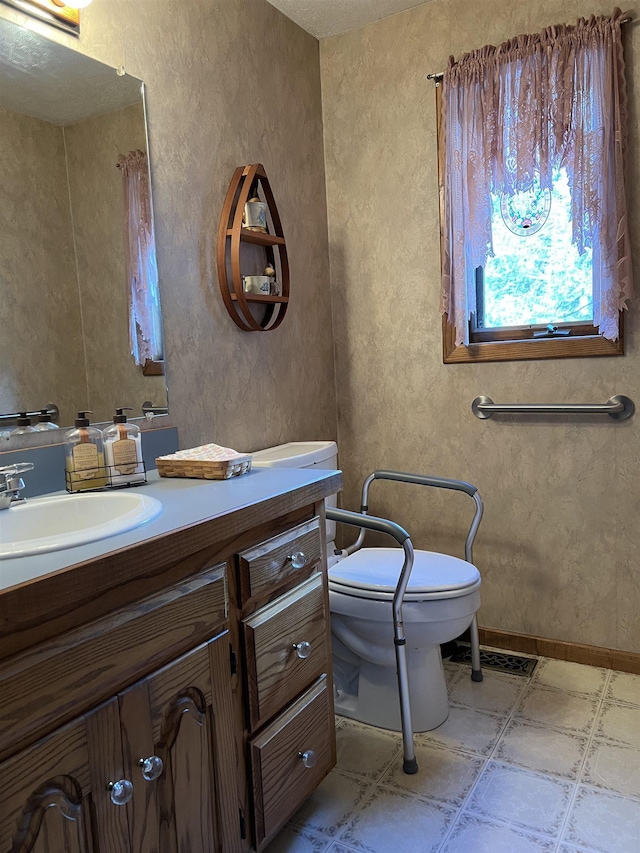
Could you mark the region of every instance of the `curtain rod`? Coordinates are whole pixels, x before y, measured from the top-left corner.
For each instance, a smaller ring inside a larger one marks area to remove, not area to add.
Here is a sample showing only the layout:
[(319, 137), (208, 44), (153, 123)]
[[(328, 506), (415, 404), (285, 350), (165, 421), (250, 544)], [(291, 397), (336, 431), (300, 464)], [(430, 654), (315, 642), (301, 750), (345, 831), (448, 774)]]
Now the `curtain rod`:
[[(444, 76), (444, 72), (437, 72), (425, 75), (427, 80), (433, 80), (437, 87), (442, 80)], [(627, 24), (632, 22), (633, 18), (630, 16), (626, 16), (620, 19), (620, 24)]]

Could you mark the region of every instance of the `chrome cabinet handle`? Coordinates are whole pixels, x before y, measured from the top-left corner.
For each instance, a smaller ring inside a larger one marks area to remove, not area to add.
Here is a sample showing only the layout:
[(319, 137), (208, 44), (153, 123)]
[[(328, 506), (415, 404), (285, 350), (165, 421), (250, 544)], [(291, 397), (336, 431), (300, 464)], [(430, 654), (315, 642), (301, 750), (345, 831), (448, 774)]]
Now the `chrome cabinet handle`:
[(108, 782), (107, 789), (110, 793), (110, 797), (113, 804), (120, 806), (127, 804), (131, 799), (133, 795), (133, 785), (128, 779), (122, 779), (115, 782)]
[(317, 757), (316, 753), (312, 750), (308, 750), (303, 752), (299, 752), (298, 756), (302, 761), (305, 768), (310, 769), (316, 766), (317, 762)]
[(142, 768), (142, 775), (145, 780), (151, 782), (159, 778), (162, 774), (164, 769), (164, 765), (162, 760), (159, 756), (153, 755), (145, 759), (141, 758), (138, 762), (138, 766)]
[(312, 649), (310, 643), (306, 641), (300, 641), (302, 642), (292, 644), (292, 647), (296, 652), (297, 657), (303, 660), (308, 658), (311, 654)]
[(297, 551), (291, 555), (287, 556), (286, 561), (291, 563), (294, 569), (300, 569), (306, 565), (308, 557), (301, 551)]

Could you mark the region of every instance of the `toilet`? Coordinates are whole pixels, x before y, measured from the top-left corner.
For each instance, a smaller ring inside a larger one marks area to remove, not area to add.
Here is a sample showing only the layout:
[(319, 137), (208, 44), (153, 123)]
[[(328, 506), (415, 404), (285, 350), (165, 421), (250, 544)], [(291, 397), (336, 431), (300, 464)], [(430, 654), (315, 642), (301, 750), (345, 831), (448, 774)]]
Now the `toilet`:
[[(362, 548), (349, 555), (335, 548), (336, 523), (328, 521), (326, 531), (336, 713), (378, 727), (401, 731), (392, 610), (392, 602), (404, 558), (402, 548)], [(440, 645), (456, 638), (469, 627), (480, 604), (481, 575), (472, 563), (443, 553), (415, 550), (413, 568), (402, 608), (408, 662), (412, 727), (414, 732), (426, 731), (441, 725), (447, 718), (449, 709)], [(253, 453), (253, 466), (337, 469), (337, 446), (335, 442), (292, 442)], [(326, 504), (336, 506), (336, 500), (333, 496)]]

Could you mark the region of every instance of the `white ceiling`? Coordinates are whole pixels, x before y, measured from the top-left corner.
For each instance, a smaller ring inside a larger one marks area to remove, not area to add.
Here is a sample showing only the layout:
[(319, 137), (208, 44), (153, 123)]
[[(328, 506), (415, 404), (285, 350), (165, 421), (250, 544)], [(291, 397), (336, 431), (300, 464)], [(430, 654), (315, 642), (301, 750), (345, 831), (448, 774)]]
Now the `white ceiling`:
[(270, 3), (309, 33), (319, 39), (338, 34), (364, 25), (416, 6), (424, 4), (430, 0), (269, 0)]

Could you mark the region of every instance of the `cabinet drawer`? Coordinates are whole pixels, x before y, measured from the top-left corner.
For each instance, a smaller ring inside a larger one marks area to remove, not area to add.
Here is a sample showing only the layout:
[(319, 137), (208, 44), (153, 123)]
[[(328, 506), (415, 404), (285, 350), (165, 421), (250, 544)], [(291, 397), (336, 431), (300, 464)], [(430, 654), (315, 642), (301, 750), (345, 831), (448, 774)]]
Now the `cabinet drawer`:
[[(300, 585), (244, 620), (244, 629), (251, 731), (255, 729), (275, 714), (329, 667), (327, 635), (328, 627), (323, 574), (316, 573)], [(298, 644), (309, 644), (298, 648)]]
[(245, 603), (250, 597), (274, 588), (280, 583), (296, 575), (303, 577), (309, 574), (309, 569), (321, 559), (321, 539), (319, 518), (309, 521), (238, 554), (241, 604)]
[[(335, 764), (335, 727), (332, 702), (327, 678), (324, 674), (317, 682), (259, 735), (250, 742), (251, 764), (255, 809), (256, 848), (261, 849), (286, 822)], [(306, 767), (301, 755), (312, 752), (316, 765)]]

